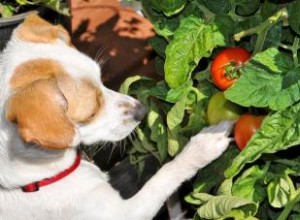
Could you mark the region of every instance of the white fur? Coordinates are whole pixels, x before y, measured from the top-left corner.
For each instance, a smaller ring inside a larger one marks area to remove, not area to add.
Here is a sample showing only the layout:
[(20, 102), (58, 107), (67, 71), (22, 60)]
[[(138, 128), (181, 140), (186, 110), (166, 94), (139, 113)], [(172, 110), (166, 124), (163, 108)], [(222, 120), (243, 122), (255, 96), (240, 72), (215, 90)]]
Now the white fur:
[[(43, 187), (38, 192), (25, 193), (21, 191), (20, 186), (52, 176), (71, 166), (76, 156), (76, 145), (80, 143), (90, 144), (100, 141), (115, 141), (123, 139), (140, 123), (132, 119), (132, 115), (125, 115), (122, 103), (129, 103), (134, 106), (138, 103), (135, 99), (112, 91), (104, 87), (100, 80), (100, 68), (95, 62), (75, 49), (68, 46), (59, 41), (55, 44), (38, 44), (21, 41), (14, 34), (7, 47), (0, 56), (0, 176), (0, 219), (7, 220), (17, 219), (30, 220), (40, 219), (45, 220), (61, 220), (65, 219), (84, 220), (102, 219), (107, 220), (119, 220), (124, 219), (141, 220), (153, 218), (166, 199), (176, 190), (181, 183), (194, 175), (198, 169), (202, 168), (221, 155), (228, 145), (230, 139), (227, 137), (232, 127), (232, 122), (226, 122), (207, 128), (191, 139), (182, 152), (172, 161), (164, 165), (150, 181), (134, 196), (127, 200), (123, 200), (118, 193), (108, 184), (106, 175), (94, 165), (82, 159), (80, 166), (72, 174), (53, 184)], [(77, 134), (74, 138), (74, 147), (67, 150), (47, 150), (40, 147), (26, 144), (20, 138), (15, 124), (7, 121), (5, 117), (6, 104), (11, 92), (8, 82), (12, 76), (14, 69), (23, 62), (39, 58), (56, 60), (62, 65), (70, 76), (75, 80), (86, 78), (93, 80), (102, 91), (104, 95), (104, 108), (97, 119), (86, 125), (77, 125)]]

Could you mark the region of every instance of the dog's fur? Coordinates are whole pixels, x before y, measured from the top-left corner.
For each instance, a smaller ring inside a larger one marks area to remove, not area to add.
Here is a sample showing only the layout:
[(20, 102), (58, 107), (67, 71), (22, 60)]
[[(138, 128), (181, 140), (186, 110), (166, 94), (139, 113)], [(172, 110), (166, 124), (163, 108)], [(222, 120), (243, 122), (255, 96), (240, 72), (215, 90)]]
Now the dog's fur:
[(198, 169), (202, 168), (221, 155), (227, 147), (230, 140), (227, 136), (232, 127), (232, 122), (225, 122), (218, 125), (203, 129), (199, 134), (192, 138), (181, 153), (172, 161), (164, 165), (145, 185), (136, 195), (124, 201), (117, 192), (108, 184), (106, 175), (95, 166), (82, 159), (80, 166), (72, 173), (61, 180), (45, 187), (36, 192), (25, 193), (21, 191), (21, 186), (53, 176), (72, 165), (76, 156), (76, 147), (81, 143), (88, 145), (100, 141), (118, 141), (128, 136), (138, 124), (145, 113), (144, 109), (138, 101), (130, 97), (110, 90), (104, 87), (100, 80), (101, 71), (97, 63), (75, 49), (71, 44), (69, 35), (62, 27), (52, 25), (35, 15), (31, 15), (20, 25), (14, 31), (11, 39), (0, 56), (0, 146), (0, 219), (8, 220), (17, 219), (31, 220), (38, 219), (52, 220), (70, 219), (87, 220), (100, 219), (107, 220), (112, 219), (116, 220), (125, 219), (141, 220), (153, 218), (166, 199), (181, 183), (194, 175)]

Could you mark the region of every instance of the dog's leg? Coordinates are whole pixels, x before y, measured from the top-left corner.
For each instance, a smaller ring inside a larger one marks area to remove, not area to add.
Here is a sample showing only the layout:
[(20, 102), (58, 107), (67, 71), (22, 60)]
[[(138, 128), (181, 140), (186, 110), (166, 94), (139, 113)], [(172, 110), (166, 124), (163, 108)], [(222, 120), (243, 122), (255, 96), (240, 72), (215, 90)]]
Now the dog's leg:
[(126, 200), (126, 204), (127, 214), (132, 215), (132, 219), (141, 220), (153, 218), (166, 199), (180, 186), (182, 182), (194, 176), (198, 170), (204, 167), (217, 158), (226, 150), (230, 140), (228, 136), (232, 130), (233, 122), (226, 121), (214, 126), (211, 126), (204, 129), (190, 140), (181, 153), (172, 161), (164, 165), (145, 185), (137, 194), (130, 199)]

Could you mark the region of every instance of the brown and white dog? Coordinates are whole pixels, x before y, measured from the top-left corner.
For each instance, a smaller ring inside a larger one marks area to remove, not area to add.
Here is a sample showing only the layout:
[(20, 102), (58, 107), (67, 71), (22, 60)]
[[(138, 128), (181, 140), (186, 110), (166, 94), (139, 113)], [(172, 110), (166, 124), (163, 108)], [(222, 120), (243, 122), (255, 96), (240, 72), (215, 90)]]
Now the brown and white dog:
[(172, 161), (163, 166), (145, 185), (136, 195), (129, 199), (123, 200), (107, 181), (107, 176), (94, 165), (84, 160), (80, 160), (76, 147), (81, 143), (88, 145), (100, 141), (118, 141), (130, 134), (139, 123), (145, 113), (144, 109), (138, 101), (128, 96), (120, 94), (105, 88), (100, 79), (101, 71), (97, 63), (71, 46), (69, 34), (60, 26), (55, 26), (34, 15), (30, 15), (24, 22), (15, 29), (11, 39), (0, 56), (0, 201), (0, 219), (9, 220), (17, 219), (28, 220), (40, 219), (45, 220), (78, 219), (117, 220), (124, 219), (141, 220), (153, 218), (166, 199), (182, 182), (191, 177), (200, 169), (221, 155), (227, 147), (230, 140), (228, 136), (232, 127), (233, 122), (224, 122), (218, 125), (203, 129), (199, 134), (193, 137), (181, 153)]

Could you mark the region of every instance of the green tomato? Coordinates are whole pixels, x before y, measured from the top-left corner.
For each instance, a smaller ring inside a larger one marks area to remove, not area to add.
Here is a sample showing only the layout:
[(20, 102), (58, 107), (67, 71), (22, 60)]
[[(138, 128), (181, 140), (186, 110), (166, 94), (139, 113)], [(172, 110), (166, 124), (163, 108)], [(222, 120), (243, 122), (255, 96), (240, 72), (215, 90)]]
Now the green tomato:
[(215, 94), (214, 94), (209, 101), (207, 110), (207, 114), (208, 122), (210, 125), (219, 123), (220, 122), (224, 120), (235, 120), (239, 118), (240, 116), (244, 111), (244, 109), (240, 106), (227, 100), (224, 95), (223, 92), (219, 92)]

